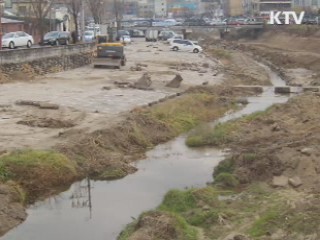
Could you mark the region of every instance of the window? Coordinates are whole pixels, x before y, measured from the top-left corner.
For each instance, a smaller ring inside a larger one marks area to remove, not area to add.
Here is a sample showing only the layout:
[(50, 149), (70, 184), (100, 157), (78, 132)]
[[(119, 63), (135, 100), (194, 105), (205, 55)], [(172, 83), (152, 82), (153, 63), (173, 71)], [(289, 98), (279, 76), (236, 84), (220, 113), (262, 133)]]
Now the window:
[(17, 35), (19, 37), (26, 37), (26, 34), (23, 32), (18, 32)]
[(18, 14), (21, 15), (26, 16), (27, 14), (27, 7), (25, 6), (19, 6), (18, 9)]

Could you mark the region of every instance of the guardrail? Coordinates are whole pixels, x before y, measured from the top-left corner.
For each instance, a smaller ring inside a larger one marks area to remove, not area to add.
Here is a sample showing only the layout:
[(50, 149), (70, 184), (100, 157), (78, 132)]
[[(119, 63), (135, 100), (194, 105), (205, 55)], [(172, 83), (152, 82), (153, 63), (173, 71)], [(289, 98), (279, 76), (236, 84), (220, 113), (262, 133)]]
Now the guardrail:
[(211, 25), (192, 26), (183, 25), (179, 26), (171, 26), (167, 27), (155, 26), (140, 26), (124, 27), (125, 30), (135, 29), (142, 30), (152, 29), (156, 29), (160, 30), (165, 28), (168, 29), (176, 30), (189, 29), (231, 29), (260, 29), (264, 28), (265, 25), (261, 24), (251, 24), (249, 25), (217, 25), (209, 26)]
[(74, 45), (60, 46), (33, 48), (26, 49), (4, 50), (0, 50), (0, 64), (7, 64), (31, 62), (37, 60), (54, 57), (60, 57), (77, 54), (87, 53), (93, 50), (94, 44), (78, 44)]

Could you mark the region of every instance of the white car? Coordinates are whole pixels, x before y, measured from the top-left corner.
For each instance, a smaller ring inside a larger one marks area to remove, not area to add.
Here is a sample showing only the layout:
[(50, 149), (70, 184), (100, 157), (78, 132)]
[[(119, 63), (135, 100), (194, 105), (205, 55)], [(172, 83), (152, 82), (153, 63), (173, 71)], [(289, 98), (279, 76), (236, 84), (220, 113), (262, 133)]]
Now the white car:
[(175, 36), (174, 36), (170, 38), (167, 39), (167, 43), (172, 44), (173, 41), (176, 40), (183, 40), (183, 36), (177, 35)]
[(85, 31), (84, 34), (84, 42), (89, 43), (91, 43), (95, 41), (95, 35), (94, 31)]
[(170, 48), (174, 51), (183, 51), (197, 53), (202, 52), (203, 49), (197, 44), (189, 40), (181, 40), (177, 39), (172, 41), (171, 46)]
[(121, 38), (121, 42), (125, 44), (130, 44), (131, 43), (131, 39), (130, 36), (126, 35), (123, 35)]
[(4, 48), (8, 48), (13, 49), (17, 47), (26, 47), (30, 48), (34, 43), (34, 40), (32, 36), (22, 31), (17, 31), (19, 32), (14, 32), (6, 33), (2, 38), (2, 47)]

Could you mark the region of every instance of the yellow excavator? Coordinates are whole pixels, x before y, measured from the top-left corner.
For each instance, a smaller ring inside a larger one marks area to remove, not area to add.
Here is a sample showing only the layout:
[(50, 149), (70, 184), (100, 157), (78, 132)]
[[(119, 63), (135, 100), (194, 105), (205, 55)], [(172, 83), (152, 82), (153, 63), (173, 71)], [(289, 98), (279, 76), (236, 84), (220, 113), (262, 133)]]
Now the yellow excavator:
[(102, 66), (106, 67), (121, 68), (121, 66), (125, 66), (126, 62), (126, 57), (124, 53), (124, 45), (121, 43), (99, 43), (101, 44), (97, 44), (97, 48), (93, 59), (93, 66), (96, 67)]

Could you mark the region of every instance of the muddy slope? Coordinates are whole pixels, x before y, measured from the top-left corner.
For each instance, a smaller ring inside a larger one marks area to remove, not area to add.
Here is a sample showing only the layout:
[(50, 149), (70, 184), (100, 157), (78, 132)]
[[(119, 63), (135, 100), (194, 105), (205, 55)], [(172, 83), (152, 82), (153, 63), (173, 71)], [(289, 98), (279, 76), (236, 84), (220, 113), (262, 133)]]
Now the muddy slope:
[(251, 52), (253, 56), (261, 58), (270, 62), (275, 66), (280, 69), (288, 84), (293, 85), (320, 85), (320, 53), (319, 49), (320, 39), (319, 41), (320, 32), (318, 28), (311, 26), (299, 26), (293, 27), (288, 27), (267, 29), (258, 39), (254, 40), (238, 41), (239, 46), (243, 51)]
[(319, 146), (320, 140), (320, 128), (318, 108), (320, 101), (320, 95), (316, 94), (308, 94), (290, 99), (288, 103), (271, 107), (268, 111), (257, 114), (237, 122), (229, 123), (232, 128), (228, 135), (228, 139), (225, 145), (232, 148), (234, 153), (232, 161), (235, 165), (235, 174), (242, 184), (254, 181), (267, 181), (272, 183), (273, 177), (282, 175), (291, 178), (298, 178), (302, 181), (295, 189), (316, 193), (320, 192), (320, 150)]

